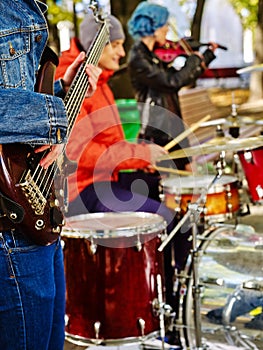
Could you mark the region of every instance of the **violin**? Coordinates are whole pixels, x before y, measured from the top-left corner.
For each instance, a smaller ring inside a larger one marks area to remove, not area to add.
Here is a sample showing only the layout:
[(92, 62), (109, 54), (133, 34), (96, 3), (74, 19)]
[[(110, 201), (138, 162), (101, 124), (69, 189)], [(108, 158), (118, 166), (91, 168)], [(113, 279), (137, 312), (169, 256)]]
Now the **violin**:
[[(178, 41), (175, 42), (170, 40), (166, 40), (166, 42), (163, 46), (156, 45), (154, 49), (154, 53), (158, 56), (159, 59), (166, 63), (170, 63), (175, 60), (178, 56), (187, 57), (194, 53), (194, 51), (199, 51), (200, 47), (204, 46), (208, 46), (211, 44), (209, 43), (202, 43), (195, 40), (191, 37), (186, 37), (188, 38), (183, 38)], [(224, 50), (228, 49), (224, 46), (218, 44), (218, 48), (220, 48)]]

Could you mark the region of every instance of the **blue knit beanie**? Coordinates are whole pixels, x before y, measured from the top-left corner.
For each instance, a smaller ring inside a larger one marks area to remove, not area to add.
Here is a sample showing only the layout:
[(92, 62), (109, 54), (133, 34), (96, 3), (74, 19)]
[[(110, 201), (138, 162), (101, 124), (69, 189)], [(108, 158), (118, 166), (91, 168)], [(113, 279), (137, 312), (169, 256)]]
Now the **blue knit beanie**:
[(169, 12), (167, 8), (163, 6), (145, 1), (143, 1), (137, 6), (128, 22), (128, 30), (130, 35), (135, 39), (142, 38), (140, 37), (150, 36), (154, 34), (155, 30), (165, 25), (167, 22), (169, 16)]

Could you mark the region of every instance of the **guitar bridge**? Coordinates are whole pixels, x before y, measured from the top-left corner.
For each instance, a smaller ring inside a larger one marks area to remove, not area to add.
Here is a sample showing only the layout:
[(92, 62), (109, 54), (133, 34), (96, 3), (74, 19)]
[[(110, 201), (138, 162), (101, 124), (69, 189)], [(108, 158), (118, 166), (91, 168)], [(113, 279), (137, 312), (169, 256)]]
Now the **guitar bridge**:
[(19, 185), (20, 185), (22, 190), (27, 198), (28, 201), (34, 211), (36, 215), (43, 215), (44, 213), (44, 209), (46, 205), (47, 201), (45, 197), (43, 195), (31, 176), (30, 171), (30, 169), (22, 178), (20, 181)]

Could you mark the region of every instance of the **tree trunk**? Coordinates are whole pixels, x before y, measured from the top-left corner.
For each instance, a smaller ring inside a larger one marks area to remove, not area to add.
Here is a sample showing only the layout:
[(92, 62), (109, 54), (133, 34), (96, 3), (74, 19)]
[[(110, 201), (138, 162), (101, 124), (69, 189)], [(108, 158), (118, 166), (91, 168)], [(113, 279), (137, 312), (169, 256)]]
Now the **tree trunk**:
[(193, 19), (191, 30), (191, 34), (194, 39), (198, 41), (200, 39), (201, 23), (203, 11), (205, 3), (205, 0), (197, 0), (197, 4), (195, 13)]
[[(126, 39), (124, 45), (125, 50), (127, 55), (129, 54), (130, 48), (133, 42), (132, 38), (129, 36), (127, 28), (127, 23), (132, 13), (136, 7), (141, 1), (139, 0), (111, 0), (111, 13), (119, 19), (123, 26), (126, 35)], [(122, 68), (119, 73), (113, 76), (110, 81), (110, 85), (113, 91), (115, 98), (118, 99), (134, 98), (134, 93), (131, 84), (129, 75), (126, 68), (126, 64), (127, 56), (119, 62)]]
[[(263, 62), (263, 0), (259, 0), (258, 5), (258, 15), (257, 26), (255, 32), (255, 60), (254, 64), (262, 64)], [(258, 100), (263, 98), (263, 75), (262, 71), (255, 71), (251, 73), (250, 86), (250, 99), (248, 100), (253, 101)]]

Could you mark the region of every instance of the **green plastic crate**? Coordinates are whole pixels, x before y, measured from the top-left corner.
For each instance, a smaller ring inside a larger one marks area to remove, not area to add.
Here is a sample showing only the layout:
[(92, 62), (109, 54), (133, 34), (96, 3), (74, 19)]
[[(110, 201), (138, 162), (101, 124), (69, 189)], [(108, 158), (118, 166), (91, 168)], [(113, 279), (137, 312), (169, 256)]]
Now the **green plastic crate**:
[(118, 108), (122, 124), (125, 136), (126, 139), (131, 142), (136, 142), (137, 136), (140, 129), (140, 116), (139, 111), (137, 105), (137, 101), (134, 99), (116, 99), (116, 104)]

